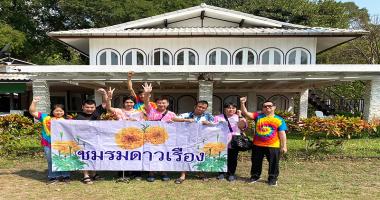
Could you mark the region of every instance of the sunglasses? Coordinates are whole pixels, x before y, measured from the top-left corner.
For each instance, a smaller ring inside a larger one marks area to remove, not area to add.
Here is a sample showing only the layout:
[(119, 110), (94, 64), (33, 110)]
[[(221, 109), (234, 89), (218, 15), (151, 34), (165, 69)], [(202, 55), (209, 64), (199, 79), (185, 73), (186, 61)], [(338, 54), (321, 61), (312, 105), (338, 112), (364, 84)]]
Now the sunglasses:
[(263, 108), (272, 108), (274, 106), (272, 105), (263, 105)]

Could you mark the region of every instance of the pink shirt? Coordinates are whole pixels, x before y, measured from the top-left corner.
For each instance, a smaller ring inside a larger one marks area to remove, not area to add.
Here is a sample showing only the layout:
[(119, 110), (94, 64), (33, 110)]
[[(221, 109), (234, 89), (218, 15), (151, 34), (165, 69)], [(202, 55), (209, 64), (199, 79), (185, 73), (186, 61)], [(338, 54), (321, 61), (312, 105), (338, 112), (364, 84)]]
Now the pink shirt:
[[(229, 121), (233, 132), (229, 132), (228, 136), (227, 137), (229, 145), (229, 149), (230, 147), (230, 142), (232, 138), (233, 135), (240, 135), (241, 131), (238, 126), (239, 118), (237, 114), (235, 114), (230, 117), (228, 117), (228, 121)], [(223, 122), (225, 122), (228, 126), (228, 124), (225, 119), (223, 114), (221, 114), (214, 117), (214, 123)], [(245, 120), (246, 125), (247, 128), (247, 123)], [(244, 120), (246, 119), (242, 119)]]
[(171, 121), (174, 117), (175, 119), (176, 115), (174, 112), (168, 111), (163, 117), (163, 113), (159, 112), (155, 109), (153, 108), (149, 105), (150, 106), (149, 113), (147, 113), (149, 122), (150, 121), (166, 121), (164, 122)]
[(118, 119), (119, 120), (127, 120), (142, 121), (144, 120), (144, 116), (143, 112), (139, 111), (140, 110), (127, 111), (123, 109), (115, 108), (114, 107), (114, 112)]

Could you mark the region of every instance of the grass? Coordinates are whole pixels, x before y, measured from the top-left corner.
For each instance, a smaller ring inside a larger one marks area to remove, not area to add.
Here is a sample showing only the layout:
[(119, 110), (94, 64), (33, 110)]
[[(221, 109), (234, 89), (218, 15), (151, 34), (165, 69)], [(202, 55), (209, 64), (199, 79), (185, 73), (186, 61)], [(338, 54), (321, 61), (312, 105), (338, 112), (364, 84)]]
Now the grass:
[[(79, 182), (80, 175), (77, 171), (74, 175), (73, 180), (70, 184), (45, 185), (46, 167), (45, 159), (33, 159), (35, 160), (3, 161), (10, 162), (13, 167), (0, 169), (0, 186), (1, 190), (0, 199), (144, 199), (148, 198), (161, 199), (274, 199), (354, 199), (358, 198), (373, 199), (380, 199), (380, 174), (378, 168), (380, 164), (380, 159), (345, 160), (313, 161), (315, 162), (301, 161), (296, 162), (290, 161), (282, 161), (278, 187), (269, 187), (264, 181), (266, 177), (266, 167), (264, 167), (262, 181), (254, 184), (248, 184), (244, 182), (244, 178), (249, 177), (250, 162), (242, 160), (239, 164), (237, 174), (242, 178), (232, 184), (226, 181), (218, 181), (214, 178), (207, 183), (192, 177), (180, 185), (175, 185), (172, 181), (168, 182), (157, 181), (151, 184), (145, 181), (132, 181), (128, 183), (115, 183), (113, 179), (115, 172), (103, 172), (102, 174), (107, 180), (96, 182), (92, 185), (85, 185)], [(179, 174), (171, 174), (173, 178)]]
[[(144, 199), (148, 198), (163, 199), (294, 199), (380, 199), (380, 142), (380, 138), (353, 139), (346, 142), (342, 148), (334, 148), (322, 153), (311, 153), (304, 150), (305, 143), (300, 136), (288, 134), (289, 141), (288, 145), (289, 151), (287, 159), (281, 160), (279, 183), (279, 187), (270, 187), (265, 183), (267, 168), (266, 164), (263, 169), (262, 181), (254, 184), (248, 184), (244, 181), (249, 177), (250, 165), (249, 156), (247, 152), (242, 153), (242, 159), (239, 161), (237, 175), (241, 178), (232, 184), (226, 181), (219, 181), (214, 178), (207, 182), (199, 180), (192, 176), (181, 185), (175, 185), (173, 181), (167, 182), (158, 181), (151, 183), (144, 181), (132, 181), (128, 183), (114, 183), (115, 172), (101, 172), (101, 175), (105, 176), (106, 180), (97, 182), (92, 185), (84, 185), (79, 181), (81, 177), (79, 172), (73, 172), (73, 181), (69, 184), (45, 185), (46, 171), (46, 162), (42, 157), (9, 159), (0, 159), (0, 199), (136, 199)], [(172, 178), (178, 177), (178, 173), (171, 173)], [(209, 176), (216, 177), (216, 173)]]

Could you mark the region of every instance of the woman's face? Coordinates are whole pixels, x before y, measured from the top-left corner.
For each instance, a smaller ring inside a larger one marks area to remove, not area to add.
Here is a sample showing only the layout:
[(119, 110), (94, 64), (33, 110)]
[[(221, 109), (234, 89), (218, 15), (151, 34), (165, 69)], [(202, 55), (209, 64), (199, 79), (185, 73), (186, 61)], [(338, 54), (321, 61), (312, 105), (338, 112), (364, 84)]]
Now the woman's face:
[(64, 116), (64, 110), (61, 108), (58, 107), (54, 109), (53, 112), (53, 116), (57, 118), (60, 118)]
[(126, 110), (130, 110), (133, 109), (135, 103), (130, 99), (128, 99), (124, 101), (124, 107)]
[(237, 108), (231, 105), (228, 106), (228, 107), (224, 109), (224, 113), (228, 116), (231, 116), (236, 113), (237, 109)]

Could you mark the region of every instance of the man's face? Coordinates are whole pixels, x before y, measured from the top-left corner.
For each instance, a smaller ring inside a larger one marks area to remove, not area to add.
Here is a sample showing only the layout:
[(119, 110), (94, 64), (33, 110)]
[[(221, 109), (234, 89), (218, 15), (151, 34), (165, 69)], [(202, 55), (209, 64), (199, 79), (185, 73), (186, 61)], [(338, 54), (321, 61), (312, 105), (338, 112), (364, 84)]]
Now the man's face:
[(207, 109), (208, 105), (203, 103), (198, 103), (195, 107), (194, 114), (198, 115), (202, 115)]
[(84, 104), (83, 106), (82, 104), (82, 109), (85, 114), (93, 114), (96, 109), (96, 105), (94, 104)]
[(158, 110), (161, 111), (166, 110), (169, 105), (168, 101), (165, 99), (161, 99), (163, 100), (158, 100), (156, 101), (157, 107)]
[(263, 104), (262, 110), (264, 114), (268, 115), (270, 114), (274, 114), (274, 112), (276, 108), (277, 107), (272, 104), (274, 103), (269, 102), (267, 102)]

